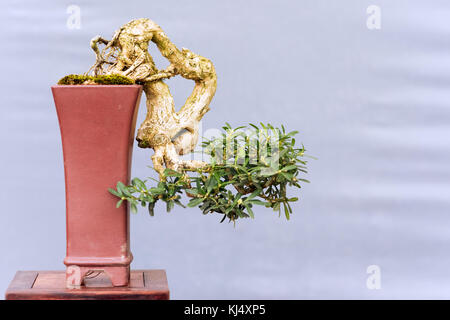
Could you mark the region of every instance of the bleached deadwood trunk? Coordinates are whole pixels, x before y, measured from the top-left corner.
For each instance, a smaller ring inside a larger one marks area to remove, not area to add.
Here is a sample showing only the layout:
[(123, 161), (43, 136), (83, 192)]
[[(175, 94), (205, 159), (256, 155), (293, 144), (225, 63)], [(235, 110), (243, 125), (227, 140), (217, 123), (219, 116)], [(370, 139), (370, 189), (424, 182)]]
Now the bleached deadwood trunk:
[[(187, 161), (179, 159), (179, 155), (190, 153), (194, 149), (199, 137), (198, 129), (200, 120), (209, 109), (209, 105), (215, 93), (217, 79), (214, 67), (210, 60), (193, 53), (187, 49), (179, 50), (170, 40), (159, 26), (149, 19), (137, 19), (126, 24), (118, 30), (110, 41), (97, 37), (91, 41), (91, 45), (97, 56), (96, 64), (91, 68), (94, 74), (121, 74), (143, 83), (147, 101), (147, 116), (138, 131), (137, 139), (141, 148), (153, 148), (155, 153), (152, 158), (155, 169), (159, 172), (161, 179), (165, 167), (175, 170), (185, 169), (192, 170), (203, 167), (205, 163), (198, 161)], [(180, 75), (185, 78), (196, 82), (193, 91), (179, 111), (175, 111), (174, 101), (168, 86), (162, 80), (176, 75)], [(169, 60), (170, 65), (166, 70), (158, 71), (148, 51), (148, 46), (150, 41), (154, 42), (163, 56)], [(100, 52), (97, 45), (99, 42), (105, 44), (105, 48)]]

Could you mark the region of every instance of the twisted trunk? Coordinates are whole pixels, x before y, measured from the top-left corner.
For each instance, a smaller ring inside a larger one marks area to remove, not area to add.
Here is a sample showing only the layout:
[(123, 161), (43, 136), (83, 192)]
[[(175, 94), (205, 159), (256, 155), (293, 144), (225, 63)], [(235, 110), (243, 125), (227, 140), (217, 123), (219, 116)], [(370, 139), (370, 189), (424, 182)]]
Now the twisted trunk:
[[(173, 44), (160, 27), (149, 19), (138, 19), (130, 22), (117, 31), (111, 41), (107, 41), (100, 37), (95, 37), (90, 44), (97, 56), (97, 61), (93, 67), (94, 73), (121, 74), (143, 83), (147, 101), (147, 116), (138, 131), (137, 139), (141, 148), (153, 148), (155, 152), (152, 159), (155, 168), (163, 179), (164, 168), (194, 170), (204, 166), (204, 162), (194, 161), (183, 161), (178, 156), (192, 152), (198, 141), (199, 136), (198, 129), (200, 120), (209, 109), (209, 105), (215, 93), (217, 79), (215, 70), (211, 61), (186, 49), (180, 50)], [(180, 75), (185, 78), (196, 81), (193, 91), (179, 111), (175, 112), (174, 101), (168, 86), (161, 80), (176, 75)], [(149, 41), (154, 42), (163, 56), (169, 60), (171, 64), (166, 70), (160, 71), (156, 68), (152, 58), (148, 52)], [(107, 43), (101, 54), (96, 42)], [(110, 65), (105, 71), (104, 64)], [(114, 50), (118, 51), (114, 57)]]

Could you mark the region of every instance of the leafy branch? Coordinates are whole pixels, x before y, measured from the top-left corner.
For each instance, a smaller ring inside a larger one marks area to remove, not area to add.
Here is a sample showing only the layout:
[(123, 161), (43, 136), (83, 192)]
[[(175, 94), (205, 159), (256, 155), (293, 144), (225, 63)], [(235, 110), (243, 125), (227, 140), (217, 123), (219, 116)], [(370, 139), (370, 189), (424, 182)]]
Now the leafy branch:
[(148, 181), (134, 178), (128, 187), (121, 182), (117, 183), (116, 189), (108, 189), (112, 194), (118, 197), (117, 207), (121, 206), (124, 201), (128, 201), (132, 212), (137, 212), (137, 206), (147, 207), (151, 216), (154, 216), (154, 208), (157, 201), (165, 202), (168, 213), (175, 205), (186, 206), (181, 202), (183, 192), (189, 197), (188, 207), (198, 207), (204, 214), (213, 213), (223, 214), (222, 223), (226, 218), (234, 222), (239, 218), (254, 217), (254, 206), (259, 205), (267, 207), (284, 214), (288, 220), (292, 213), (291, 202), (298, 201), (298, 197), (288, 197), (287, 192), (288, 187), (301, 188), (300, 183), (309, 181), (299, 176), (307, 173), (305, 149), (303, 144), (301, 148), (295, 146), (295, 139), (296, 131), (287, 133), (284, 127), (276, 128), (269, 124), (260, 127), (250, 124), (252, 131), (247, 127), (239, 127), (234, 129), (227, 123), (220, 137), (204, 140), (202, 144), (203, 149), (211, 158), (207, 166), (193, 172), (183, 171), (177, 172), (170, 169), (165, 169), (163, 182), (154, 179), (156, 186), (150, 187), (146, 186)]

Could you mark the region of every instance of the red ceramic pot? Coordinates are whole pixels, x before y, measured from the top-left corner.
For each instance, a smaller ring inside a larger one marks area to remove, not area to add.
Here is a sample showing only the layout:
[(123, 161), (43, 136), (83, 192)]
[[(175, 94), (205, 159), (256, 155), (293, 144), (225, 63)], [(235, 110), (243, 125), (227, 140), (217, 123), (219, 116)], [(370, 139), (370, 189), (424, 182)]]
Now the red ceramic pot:
[(118, 180), (128, 184), (130, 179), (131, 159), (137, 113), (143, 86), (135, 85), (63, 85), (51, 87), (58, 116), (62, 140), (65, 172), (67, 253), (64, 263), (67, 267), (66, 276), (67, 287), (77, 287), (83, 284), (83, 279), (97, 271), (102, 271), (108, 274), (113, 286), (128, 286), (132, 257), (129, 240), (129, 207), (123, 204), (118, 210), (115, 205), (118, 199), (108, 192), (108, 188), (114, 188)]

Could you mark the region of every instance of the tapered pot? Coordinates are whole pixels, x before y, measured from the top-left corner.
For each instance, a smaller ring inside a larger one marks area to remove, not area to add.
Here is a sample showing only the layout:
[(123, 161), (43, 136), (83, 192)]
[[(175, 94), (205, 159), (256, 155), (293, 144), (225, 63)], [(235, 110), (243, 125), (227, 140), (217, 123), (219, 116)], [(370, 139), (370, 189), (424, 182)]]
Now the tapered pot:
[(129, 284), (131, 256), (129, 236), (129, 207), (123, 204), (118, 210), (116, 206), (117, 198), (108, 192), (108, 188), (114, 188), (118, 180), (128, 184), (130, 178), (131, 160), (137, 112), (142, 91), (142, 87), (138, 85), (64, 85), (52, 87), (61, 132), (64, 162), (66, 199), (66, 224), (67, 250), (64, 262), (66, 266), (66, 283), (69, 288), (81, 286), (85, 277), (92, 276), (99, 270), (108, 274), (113, 286), (125, 286)]

